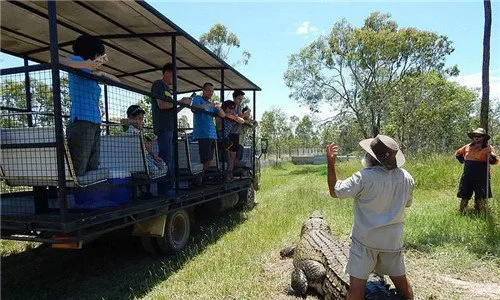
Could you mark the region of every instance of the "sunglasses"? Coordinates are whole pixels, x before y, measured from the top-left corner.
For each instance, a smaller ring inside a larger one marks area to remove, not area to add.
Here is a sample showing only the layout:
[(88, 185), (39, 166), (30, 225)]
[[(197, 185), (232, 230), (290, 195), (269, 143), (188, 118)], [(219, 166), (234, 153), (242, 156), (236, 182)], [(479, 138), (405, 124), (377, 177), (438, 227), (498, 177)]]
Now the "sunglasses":
[(473, 138), (481, 138), (484, 136), (482, 135), (473, 135)]

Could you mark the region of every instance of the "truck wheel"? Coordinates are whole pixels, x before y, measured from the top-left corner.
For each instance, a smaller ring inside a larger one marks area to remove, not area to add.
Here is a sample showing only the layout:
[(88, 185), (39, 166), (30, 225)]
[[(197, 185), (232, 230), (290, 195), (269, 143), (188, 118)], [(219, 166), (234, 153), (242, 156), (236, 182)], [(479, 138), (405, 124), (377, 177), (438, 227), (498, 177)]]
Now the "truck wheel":
[(239, 192), (239, 198), (238, 207), (242, 209), (244, 209), (251, 210), (255, 205), (255, 191), (252, 184), (248, 187), (248, 188), (244, 190)]
[(162, 254), (166, 254), (179, 252), (183, 250), (186, 246), (189, 239), (190, 233), (190, 220), (188, 212), (185, 210), (179, 210), (168, 214), (165, 226), (165, 232), (164, 236), (160, 238), (156, 238), (156, 242), (159, 250)]

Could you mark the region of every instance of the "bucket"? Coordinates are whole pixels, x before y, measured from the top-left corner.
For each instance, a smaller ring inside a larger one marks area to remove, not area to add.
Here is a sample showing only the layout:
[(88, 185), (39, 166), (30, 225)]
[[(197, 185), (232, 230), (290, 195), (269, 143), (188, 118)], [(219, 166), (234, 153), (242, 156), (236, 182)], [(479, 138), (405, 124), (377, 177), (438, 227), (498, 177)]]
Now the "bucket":
[(131, 191), (132, 193), (131, 184), (131, 173), (125, 170), (110, 170), (110, 176), (107, 181), (109, 186), (108, 195), (108, 201), (115, 204), (115, 206), (126, 204), (131, 201)]
[(75, 203), (74, 208), (77, 209), (96, 209), (108, 207), (113, 207), (129, 203), (131, 199), (131, 174), (125, 170), (109, 170), (110, 177), (108, 178), (107, 183), (82, 189), (75, 189), (73, 194)]

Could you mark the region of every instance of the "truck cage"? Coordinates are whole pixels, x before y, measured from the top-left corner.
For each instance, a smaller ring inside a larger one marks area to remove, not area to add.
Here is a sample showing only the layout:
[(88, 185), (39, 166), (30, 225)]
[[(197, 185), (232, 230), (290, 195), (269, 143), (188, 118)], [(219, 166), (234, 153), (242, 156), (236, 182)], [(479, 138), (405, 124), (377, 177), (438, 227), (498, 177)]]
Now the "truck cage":
[[(116, 116), (123, 115), (127, 106), (153, 96), (150, 92), (152, 82), (161, 78), (161, 66), (169, 61), (174, 65), (173, 100), (174, 109), (185, 107), (195, 112), (196, 108), (177, 102), (178, 94), (200, 91), (204, 82), (211, 82), (224, 100), (224, 91), (239, 89), (252, 92), (254, 115), (256, 111), (256, 92), (261, 89), (144, 1), (1, 1), (1, 52), (24, 59), (24, 66), (0, 70), (2, 89), (1, 120), (1, 238), (54, 244), (86, 241), (112, 231), (225, 197), (252, 193), (258, 186), (259, 163), (256, 154), (256, 129), (251, 130), (249, 144), (244, 149), (246, 167), (236, 180), (226, 182), (219, 180), (225, 169), (216, 152), (211, 168), (212, 182), (200, 188), (192, 188), (188, 183), (198, 175), (194, 170), (197, 146), (186, 134), (180, 135), (175, 121), (174, 144), (176, 194), (172, 197), (157, 195), (148, 199), (138, 198), (138, 187), (146, 185), (155, 186), (165, 178), (164, 173), (154, 172), (147, 167), (144, 136), (121, 136)], [(65, 136), (69, 114), (68, 78), (71, 74), (97, 81), (102, 88), (101, 99), (102, 122), (100, 168), (82, 176), (75, 175)], [(60, 57), (72, 54), (71, 44), (81, 34), (89, 34), (102, 39), (110, 59), (99, 69), (120, 78), (120, 83), (59, 64)], [(77, 195), (108, 194), (112, 201), (125, 188), (131, 199), (130, 203), (81, 209), (73, 205)], [(110, 173), (115, 166), (126, 168), (132, 181), (110, 182)]]

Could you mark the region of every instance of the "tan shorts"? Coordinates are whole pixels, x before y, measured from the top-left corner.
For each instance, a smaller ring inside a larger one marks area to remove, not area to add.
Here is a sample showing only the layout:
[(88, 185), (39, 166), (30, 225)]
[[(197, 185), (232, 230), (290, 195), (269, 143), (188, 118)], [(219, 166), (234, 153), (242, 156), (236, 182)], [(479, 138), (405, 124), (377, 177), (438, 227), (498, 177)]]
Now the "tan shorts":
[(345, 272), (351, 276), (362, 279), (367, 279), (370, 274), (374, 272), (380, 275), (397, 276), (405, 275), (405, 269), (404, 256), (402, 251), (394, 252), (384, 252), (367, 248), (359, 243), (351, 242), (348, 262), (346, 266)]

